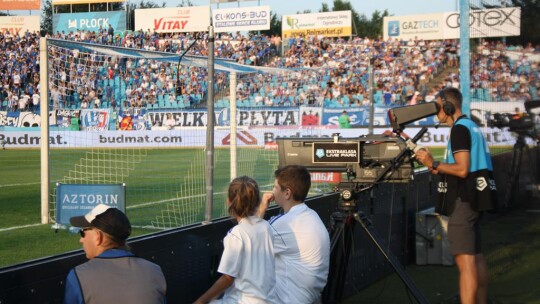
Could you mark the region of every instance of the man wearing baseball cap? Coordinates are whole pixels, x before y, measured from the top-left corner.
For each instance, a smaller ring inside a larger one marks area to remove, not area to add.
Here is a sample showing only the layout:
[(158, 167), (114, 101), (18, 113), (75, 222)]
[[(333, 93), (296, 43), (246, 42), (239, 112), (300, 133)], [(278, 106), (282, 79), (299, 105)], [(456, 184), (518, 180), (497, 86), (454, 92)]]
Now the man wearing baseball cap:
[(76, 267), (69, 272), (66, 282), (64, 303), (161, 303), (166, 303), (166, 282), (160, 267), (153, 263), (138, 257), (129, 251), (125, 242), (131, 233), (131, 225), (125, 214), (118, 209), (104, 204), (99, 204), (84, 216), (77, 216), (69, 219), (72, 226), (81, 228), (79, 232), (81, 236), (80, 241), (89, 261)]

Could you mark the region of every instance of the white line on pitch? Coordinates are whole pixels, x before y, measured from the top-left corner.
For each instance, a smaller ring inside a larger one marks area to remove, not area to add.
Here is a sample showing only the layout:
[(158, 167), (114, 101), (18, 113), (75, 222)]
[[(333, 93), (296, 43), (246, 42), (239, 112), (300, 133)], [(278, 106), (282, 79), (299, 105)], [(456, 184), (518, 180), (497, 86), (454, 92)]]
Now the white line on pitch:
[(32, 185), (41, 184), (40, 182), (37, 182), (33, 183), (26, 183), (14, 184), (0, 185), (0, 188), (6, 187), (23, 186)]
[(39, 226), (44, 224), (31, 224), (19, 226), (10, 227), (6, 228), (0, 228), (0, 232), (8, 231), (13, 230), (25, 228), (34, 227)]

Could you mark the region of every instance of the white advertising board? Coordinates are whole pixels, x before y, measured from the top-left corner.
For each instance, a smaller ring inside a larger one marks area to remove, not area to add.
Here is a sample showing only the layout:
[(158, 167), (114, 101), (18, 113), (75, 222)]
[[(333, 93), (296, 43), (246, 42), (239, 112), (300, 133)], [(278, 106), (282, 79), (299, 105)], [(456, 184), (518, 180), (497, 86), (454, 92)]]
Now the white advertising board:
[(351, 11), (339, 11), (335, 12), (316, 13), (308, 14), (284, 15), (282, 18), (282, 34), (283, 38), (295, 37), (299, 35), (308, 36), (318, 36), (331, 37), (350, 36), (352, 33), (352, 18)]
[[(401, 39), (405, 40), (414, 39), (435, 40), (440, 39), (458, 39), (460, 36), (460, 27), (459, 22), (460, 14), (456, 12), (445, 13), (384, 17), (383, 26), (384, 39), (393, 38)], [(491, 37), (516, 36), (520, 36), (521, 16), (521, 10), (518, 6), (508, 8), (499, 8), (470, 11), (470, 38)]]
[(261, 6), (259, 7), (248, 7), (224, 9), (217, 9), (212, 11), (212, 18), (215, 32), (230, 32), (245, 31), (270, 30), (270, 6)]
[(0, 17), (0, 32), (8, 31), (12, 34), (17, 34), (23, 36), (26, 31), (33, 32), (38, 32), (39, 34), (40, 28), (40, 16), (6, 16), (4, 17)]
[[(198, 128), (181, 128), (165, 131), (152, 130), (126, 131), (51, 131), (49, 140), (51, 148), (84, 148), (88, 147), (101, 148), (112, 148), (161, 147), (206, 147), (206, 127)], [(362, 135), (368, 135), (368, 128), (354, 129), (342, 129), (323, 127), (275, 127), (271, 128), (253, 128), (237, 131), (237, 145), (247, 147), (263, 147), (274, 144), (277, 137), (322, 137), (331, 138), (333, 133), (339, 130), (341, 136), (347, 138), (357, 138)], [(6, 141), (5, 149), (22, 148), (39, 148), (41, 139), (39, 131), (14, 131), (0, 133), (0, 141)], [(430, 128), (419, 141), (421, 146), (446, 146), (448, 139), (449, 129), (445, 127), (439, 128)], [(512, 133), (505, 130), (482, 128), (490, 146), (510, 146), (514, 144), (515, 138)], [(230, 131), (223, 129), (215, 129), (215, 147), (226, 147), (230, 145)], [(420, 131), (419, 127), (404, 130), (408, 135), (413, 136)], [(389, 128), (380, 128), (375, 130), (374, 134), (381, 134)]]
[(135, 9), (135, 30), (153, 31), (161, 33), (174, 32), (195, 32), (208, 31), (208, 27), (210, 24), (210, 6), (198, 6), (194, 7), (176, 7), (164, 8), (142, 9)]
[[(509, 8), (501, 8), (478, 10), (471, 11), (469, 19), (470, 27), (470, 38), (493, 37), (518, 36), (520, 35), (521, 18), (521, 8), (517, 7), (513, 7)], [(456, 12), (452, 13), (444, 13), (444, 35), (445, 39), (455, 39), (459, 38), (459, 22), (460, 14)]]
[(392, 38), (396, 38), (404, 40), (415, 39), (435, 40), (439, 39), (443, 39), (443, 18), (442, 14), (424, 14), (420, 15), (398, 16), (385, 17), (383, 23), (384, 39)]

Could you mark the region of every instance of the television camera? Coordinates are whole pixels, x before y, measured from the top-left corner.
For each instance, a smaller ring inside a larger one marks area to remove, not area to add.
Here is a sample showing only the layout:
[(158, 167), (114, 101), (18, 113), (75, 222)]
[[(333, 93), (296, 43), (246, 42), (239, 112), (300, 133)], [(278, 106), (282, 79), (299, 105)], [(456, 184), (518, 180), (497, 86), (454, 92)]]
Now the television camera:
[[(346, 172), (350, 182), (373, 183), (379, 174), (385, 168), (392, 165), (392, 161), (407, 147), (405, 142), (402, 138), (379, 135), (370, 135), (353, 138), (341, 138), (337, 132), (332, 138), (277, 138), (280, 166), (293, 165), (304, 165), (309, 171), (322, 172)], [(411, 164), (406, 164), (409, 158), (405, 158), (404, 165), (397, 168), (386, 177), (390, 180), (397, 182), (406, 182), (411, 174)]]
[[(279, 159), (279, 166), (294, 165), (304, 165), (309, 171), (322, 172), (346, 172), (348, 181), (339, 183), (333, 190), (340, 192), (339, 211), (333, 214), (330, 226), (331, 246), (331, 270), (329, 274), (329, 282), (323, 293), (324, 301), (330, 303), (341, 300), (351, 246), (350, 235), (355, 222), (359, 223), (372, 241), (402, 279), (419, 303), (427, 303), (422, 294), (414, 284), (396, 258), (381, 245), (382, 240), (368, 218), (361, 212), (357, 212), (357, 205), (358, 195), (384, 180), (392, 182), (407, 182), (410, 178), (413, 171), (410, 144), (414, 145), (428, 128), (423, 128), (413, 140), (383, 135), (370, 135), (353, 138), (341, 138), (337, 132), (330, 138), (277, 138)], [(346, 244), (338, 247), (337, 244)]]
[(540, 141), (540, 136), (539, 131), (536, 127), (536, 123), (537, 115), (533, 113), (523, 113), (519, 114), (503, 113), (494, 113), (493, 118), (488, 120), (488, 126), (492, 128), (500, 128), (498, 129), (508, 128), (509, 131), (517, 133), (519, 137), (520, 136), (529, 137), (537, 141)]
[(382, 135), (369, 135), (356, 138), (341, 138), (338, 133), (334, 133), (332, 138), (277, 138), (280, 166), (293, 165), (302, 165), (312, 172), (341, 172), (346, 173), (347, 181), (343, 181), (334, 187), (334, 191), (339, 192), (341, 196), (340, 208), (350, 212), (356, 208), (356, 200), (359, 194), (383, 180), (390, 182), (406, 182), (410, 179), (413, 169), (405, 140), (399, 137), (393, 137)]
[(432, 103), (392, 109), (388, 113), (393, 129), (393, 134), (383, 135), (370, 135), (351, 138), (341, 138), (337, 132), (330, 138), (277, 138), (279, 161), (279, 166), (294, 165), (304, 165), (309, 171), (324, 172), (345, 172), (347, 176), (347, 182), (342, 182), (333, 189), (340, 192), (339, 212), (333, 213), (329, 229), (331, 238), (331, 249), (329, 281), (323, 292), (323, 301), (328, 303), (339, 302), (342, 298), (349, 257), (351, 250), (351, 234), (355, 224), (358, 222), (369, 238), (390, 264), (419, 303), (424, 303), (428, 302), (393, 254), (386, 249), (384, 242), (371, 223), (370, 219), (362, 212), (357, 210), (358, 194), (372, 188), (381, 181), (396, 182), (409, 182), (413, 172), (413, 161), (416, 151), (421, 148), (415, 144), (428, 129), (424, 127), (413, 139), (407, 137), (402, 131), (407, 123), (435, 114), (439, 111), (436, 104)]
[(297, 137), (287, 138), (278, 137), (276, 140), (278, 145), (279, 166), (294, 165), (303, 165), (311, 172), (343, 172), (347, 174), (347, 181), (341, 183), (336, 187), (336, 191), (341, 191), (343, 200), (348, 201), (355, 199), (357, 193), (368, 189), (380, 182), (408, 182), (413, 172), (413, 164), (414, 154), (420, 147), (416, 145), (416, 141), (420, 139), (428, 128), (424, 128), (413, 138), (409, 138), (402, 132), (406, 124), (437, 113), (438, 108), (435, 102), (417, 105), (390, 109), (388, 113), (394, 133), (393, 135), (366, 135), (353, 138), (341, 138), (337, 132), (330, 138)]
[[(532, 113), (531, 109), (540, 107), (540, 100), (530, 101), (524, 103), (526, 113), (517, 113), (513, 114), (507, 113), (494, 113), (492, 119), (488, 119), (488, 126), (492, 128), (508, 128), (508, 130), (517, 134), (517, 137), (512, 151), (512, 155), (506, 188), (502, 203), (502, 208), (508, 208), (519, 191), (519, 181), (521, 173), (521, 169), (522, 159), (524, 152), (531, 158), (526, 141), (526, 136), (536, 141), (538, 147), (540, 144), (540, 129), (538, 128), (539, 120), (538, 114)], [(536, 160), (537, 172), (540, 172), (540, 161), (537, 147)]]
[[(488, 126), (492, 128), (500, 128), (498, 129), (508, 128), (510, 132), (515, 132), (520, 137), (529, 137), (536, 141), (537, 143), (540, 142), (540, 129), (537, 127), (540, 121), (538, 115), (532, 112), (532, 109), (540, 107), (540, 100), (536, 100), (534, 101), (528, 101), (524, 103), (526, 113), (494, 113), (492, 118), (488, 116)], [(491, 116), (491, 113), (487, 115)]]

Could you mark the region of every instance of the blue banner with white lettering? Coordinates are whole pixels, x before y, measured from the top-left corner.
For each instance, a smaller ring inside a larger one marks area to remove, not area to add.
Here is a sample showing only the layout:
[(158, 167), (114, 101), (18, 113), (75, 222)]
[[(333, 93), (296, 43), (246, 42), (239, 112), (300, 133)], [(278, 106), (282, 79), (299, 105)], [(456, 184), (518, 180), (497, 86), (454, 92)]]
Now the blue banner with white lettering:
[(341, 108), (325, 109), (323, 111), (321, 125), (332, 125), (339, 126), (338, 120), (344, 110), (346, 110), (350, 120), (351, 127), (364, 126), (367, 121), (369, 118), (369, 107), (360, 107), (358, 108), (349, 108), (345, 109)]
[[(346, 110), (351, 122), (351, 127), (364, 127), (369, 126), (369, 106), (353, 108), (325, 108), (323, 111), (321, 125), (339, 125), (338, 120), (344, 110)], [(388, 117), (388, 110), (393, 107), (385, 106), (376, 106), (374, 109), (374, 126), (389, 126), (390, 124)], [(433, 115), (419, 120), (409, 124), (409, 126), (436, 125), (435, 115)]]
[(99, 204), (105, 204), (125, 212), (125, 185), (121, 184), (59, 184), (57, 188), (56, 197), (56, 222), (60, 224), (68, 225), (71, 217), (84, 215)]
[(77, 13), (53, 14), (53, 32), (55, 33), (64, 31), (65, 33), (74, 32), (78, 30), (98, 32), (100, 29), (107, 30), (110, 24), (115, 31), (126, 31), (126, 11), (116, 11), (114, 12), (99, 12)]

